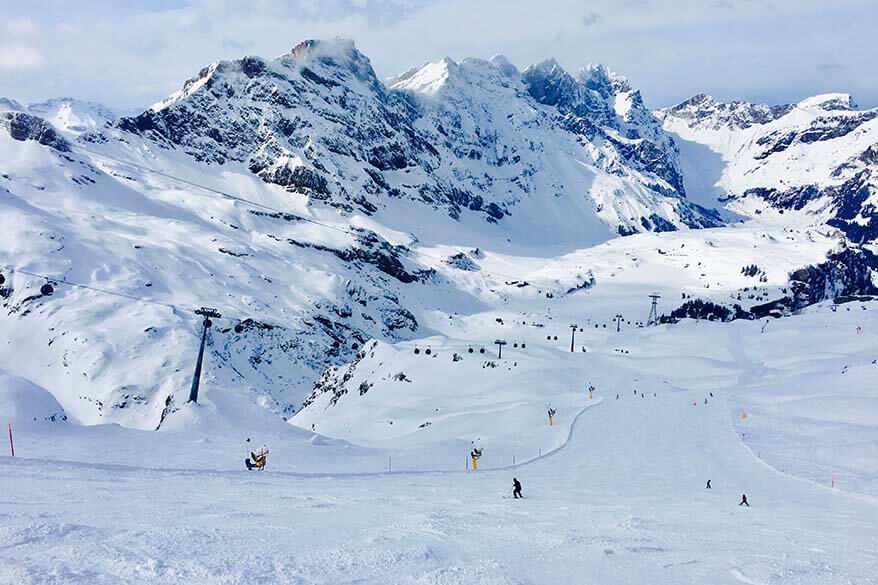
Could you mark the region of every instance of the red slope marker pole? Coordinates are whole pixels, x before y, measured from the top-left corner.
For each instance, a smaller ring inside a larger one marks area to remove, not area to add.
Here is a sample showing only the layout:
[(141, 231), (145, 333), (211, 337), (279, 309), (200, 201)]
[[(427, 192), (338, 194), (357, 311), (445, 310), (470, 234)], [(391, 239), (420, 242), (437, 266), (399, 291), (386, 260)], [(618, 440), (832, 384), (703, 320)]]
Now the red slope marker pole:
[(10, 421), (8, 424), (9, 439), (10, 441), (11, 456), (13, 457), (15, 456), (14, 451), (13, 435), (12, 430), (12, 424)]

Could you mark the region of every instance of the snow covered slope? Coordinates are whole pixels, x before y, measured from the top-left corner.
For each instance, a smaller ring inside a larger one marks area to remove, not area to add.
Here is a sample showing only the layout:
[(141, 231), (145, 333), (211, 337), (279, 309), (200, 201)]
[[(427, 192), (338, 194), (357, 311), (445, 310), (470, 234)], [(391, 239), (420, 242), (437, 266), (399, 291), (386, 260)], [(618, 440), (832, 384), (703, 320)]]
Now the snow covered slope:
[[(610, 400), (646, 386), (666, 392), (670, 389), (744, 391), (734, 386), (740, 378), (754, 384), (762, 377), (746, 378), (754, 362), (798, 363), (801, 368), (811, 359), (809, 344), (821, 344), (819, 334), (793, 343), (800, 316), (771, 321), (734, 322), (735, 331), (766, 331), (758, 358), (744, 359), (740, 352), (756, 352), (753, 340), (744, 344), (746, 351), (730, 344), (723, 326), (697, 325), (689, 320), (659, 328), (644, 328), (652, 292), (661, 293), (660, 315), (696, 299), (752, 312), (776, 299), (794, 295), (790, 266), (818, 265), (841, 244), (834, 230), (817, 225), (794, 228), (753, 223), (732, 228), (630, 236), (549, 260), (517, 258), (521, 280), (480, 293), (486, 309), (473, 313), (437, 314), (425, 324), (439, 334), (391, 345), (370, 341), (350, 365), (329, 369), (293, 420), (299, 426), (362, 445), (399, 449), (400, 466), (412, 459), (405, 451), (442, 453), (455, 449), (459, 460), (434, 462), (453, 469), (472, 442), (486, 446), (486, 460), (496, 465), (525, 460), (557, 447), (576, 414), (590, 402), (585, 390), (590, 384), (599, 389), (594, 400)], [(857, 322), (849, 320), (837, 334), (840, 357), (823, 371), (840, 370), (844, 364), (865, 363), (871, 337), (860, 337), (849, 349), (845, 344)], [(587, 268), (590, 285), (579, 289), (564, 282)], [(824, 305), (820, 322), (828, 327), (836, 313)], [(548, 428), (546, 412), (550, 404), (558, 411), (553, 428)], [(872, 304), (857, 305), (854, 319), (874, 317), (864, 311)], [(840, 390), (861, 398), (861, 385)], [(507, 341), (500, 358), (495, 340)], [(571, 324), (575, 325), (573, 350), (571, 355)], [(420, 469), (420, 456), (410, 466)]]
[[(218, 368), (208, 368), (204, 405), (210, 406), (212, 385), (265, 407), (272, 416), (287, 418), (302, 402), (327, 366), (346, 364), (370, 338), (394, 342), (429, 333), (433, 312), (478, 311), (484, 286), (516, 278), (515, 257), (552, 256), (604, 241), (617, 234), (716, 225), (716, 215), (687, 203), (675, 172), (675, 150), (624, 80), (598, 68), (578, 82), (574, 94), (603, 102), (606, 110), (590, 115), (534, 99), (536, 81), (500, 59), (428, 65), (385, 85), (376, 78), (368, 60), (347, 41), (307, 41), (274, 61), (254, 57), (209, 65), (179, 91), (138, 116), (115, 119), (108, 109), (63, 98), (25, 107), (6, 99), (0, 117), (0, 269), (5, 276), (2, 357), (10, 372), (52, 391), (72, 420), (86, 424), (111, 422), (154, 430), (185, 401), (200, 324), (191, 311), (212, 305), (225, 315), (208, 339)], [(480, 261), (512, 254), (488, 276)], [(583, 286), (588, 274), (563, 279), (565, 287)], [(46, 278), (56, 286), (52, 296), (38, 293)], [(655, 166), (643, 153), (657, 151)]]
[[(537, 315), (555, 305), (589, 299), (612, 312), (621, 298), (641, 299), (649, 292), (706, 298), (747, 309), (786, 295), (790, 272), (822, 261), (839, 242), (821, 217), (769, 218), (747, 230), (717, 230), (708, 237), (684, 228), (715, 225), (717, 216), (686, 201), (685, 176), (675, 145), (624, 78), (599, 66), (589, 66), (573, 78), (550, 60), (521, 72), (504, 59), (441, 61), (415, 68), (386, 84), (377, 80), (367, 58), (348, 41), (307, 41), (274, 61), (253, 57), (211, 64), (176, 93), (137, 116), (113, 120), (100, 109), (62, 100), (25, 108), (10, 102), (0, 116), (0, 261), (3, 265), (3, 368), (52, 392), (71, 421), (85, 424), (112, 422), (143, 429), (185, 425), (193, 415), (184, 407), (200, 330), (193, 309), (211, 305), (225, 315), (211, 331), (201, 406), (224, 424), (233, 424), (240, 404), (258, 404), (269, 418), (290, 418), (328, 367), (346, 367), (370, 340), (392, 345), (438, 335), (490, 347), (491, 339), (462, 336), (448, 326), (469, 327), (513, 308)], [(794, 114), (790, 110), (749, 111), (750, 117), (773, 124)], [(67, 109), (93, 112), (86, 132), (59, 113)], [(596, 247), (616, 233), (677, 230), (663, 238), (645, 234)], [(838, 100), (813, 101), (799, 107), (809, 116), (821, 107), (839, 110)], [(39, 292), (46, 279), (55, 286), (53, 294)], [(32, 112), (50, 115), (58, 127)]]
[(40, 102), (23, 105), (11, 99), (0, 97), (0, 111), (13, 111), (22, 112), (42, 118), (60, 130), (77, 135), (85, 132), (97, 130), (113, 122), (120, 116), (121, 112), (113, 110), (97, 103), (79, 100), (69, 97), (56, 98)]
[[(271, 442), (268, 470), (248, 474), (224, 452), (230, 446), (196, 433), (145, 433), (121, 428), (113, 436), (116, 445), (94, 460), (96, 440), (45, 421), (23, 430), (19, 457), (0, 457), (0, 511), (7, 520), (0, 529), (0, 582), (27, 584), (53, 579), (71, 583), (263, 583), (267, 582), (342, 583), (512, 584), (739, 583), (870, 584), (875, 568), (874, 526), (878, 521), (873, 446), (877, 432), (872, 388), (876, 319), (874, 303), (853, 303), (834, 312), (827, 306), (815, 307), (808, 314), (772, 322), (688, 323), (644, 329), (627, 327), (619, 334), (601, 328), (586, 337), (591, 351), (570, 353), (546, 343), (532, 343), (497, 362), (518, 360), (524, 372), (547, 366), (541, 379), (522, 387), (485, 384), (482, 380), (516, 381), (501, 367), (470, 376), (468, 383), (485, 391), (482, 405), (475, 393), (462, 398), (455, 367), (466, 368), (471, 357), (441, 370), (428, 365), (412, 370), (412, 390), (400, 383), (393, 426), (372, 437), (391, 450), (348, 453), (319, 439), (305, 443), (292, 434)], [(423, 430), (434, 440), (420, 442), (398, 424), (424, 419), (408, 409), (420, 406), (419, 389), (444, 382), (451, 399)], [(478, 472), (463, 469), (470, 443), (457, 439), (468, 420), (484, 444)], [(364, 396), (342, 396), (336, 408), (364, 403), (390, 389), (379, 380)], [(591, 402), (575, 381), (596, 374), (597, 393)], [(536, 453), (541, 434), (560, 437), (552, 454)], [(554, 398), (560, 424), (550, 428), (545, 417), (545, 398)], [(509, 497), (512, 476), (523, 483), (524, 500)], [(431, 342), (440, 357), (418, 357), (424, 363), (450, 359), (447, 349)], [(351, 417), (352, 434), (365, 437), (361, 418)], [(518, 431), (520, 444), (504, 450), (503, 439)], [(568, 316), (547, 331), (564, 334)], [(500, 393), (506, 394), (507, 408), (496, 409)], [(737, 506), (745, 493), (752, 507)], [(570, 413), (590, 404), (574, 421)], [(402, 359), (407, 369), (418, 360)]]
[(859, 110), (848, 94), (826, 94), (812, 97), (792, 105), (768, 106), (739, 102), (721, 103), (708, 96), (699, 95), (674, 107), (656, 112), (664, 121), (664, 129), (673, 134), (680, 148), (688, 195), (705, 206), (725, 202), (728, 209), (746, 216), (787, 213), (812, 215), (841, 229), (855, 242), (872, 242), (878, 237), (878, 211), (878, 109)]

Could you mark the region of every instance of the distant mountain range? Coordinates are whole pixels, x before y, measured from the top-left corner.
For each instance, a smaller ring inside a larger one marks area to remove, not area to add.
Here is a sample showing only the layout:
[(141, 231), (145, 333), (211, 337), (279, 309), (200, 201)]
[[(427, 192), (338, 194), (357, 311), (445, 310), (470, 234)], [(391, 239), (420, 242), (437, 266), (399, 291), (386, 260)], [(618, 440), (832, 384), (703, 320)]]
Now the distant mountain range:
[[(236, 390), (213, 405), (228, 414), (239, 399), (288, 417), (299, 406), (326, 368), (349, 363), (369, 338), (392, 342), (424, 334), (437, 314), (480, 311), (485, 295), (527, 285), (516, 280), (515, 257), (552, 258), (623, 235), (716, 227), (748, 217), (767, 218), (781, 226), (803, 221), (835, 227), (858, 243), (877, 239), (875, 174), (878, 161), (878, 110), (857, 110), (849, 96), (834, 93), (783, 106), (717, 102), (702, 94), (675, 107), (652, 112), (625, 78), (594, 64), (572, 76), (551, 59), (521, 71), (502, 57), (428, 63), (387, 81), (378, 80), (368, 60), (350, 41), (305, 41), (275, 60), (251, 56), (209, 64), (171, 96), (137, 114), (67, 98), (27, 105), (0, 97), (0, 266), (4, 337), (0, 360), (17, 364), (15, 374), (51, 389), (65, 380), (56, 397), (73, 420), (154, 428), (185, 399), (198, 325), (188, 310), (207, 303), (225, 314), (210, 335), (214, 367), (209, 384)], [(592, 286), (587, 266), (544, 285), (541, 294), (563, 295)], [(41, 280), (20, 270), (156, 302), (135, 304), (91, 290), (60, 285), (51, 297), (40, 293)], [(490, 271), (482, 266), (486, 255), (507, 259), (508, 269)]]

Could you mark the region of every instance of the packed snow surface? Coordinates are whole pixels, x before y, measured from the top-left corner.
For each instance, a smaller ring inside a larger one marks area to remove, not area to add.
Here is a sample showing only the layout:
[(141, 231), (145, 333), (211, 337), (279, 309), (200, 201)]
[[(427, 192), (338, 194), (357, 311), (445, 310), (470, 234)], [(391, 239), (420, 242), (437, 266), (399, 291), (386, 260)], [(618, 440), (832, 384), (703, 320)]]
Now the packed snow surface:
[[(209, 406), (187, 407), (185, 424), (160, 432), (23, 419), (16, 420), (16, 458), (0, 458), (2, 583), (800, 583), (872, 583), (877, 559), (874, 536), (878, 518), (878, 474), (874, 446), (878, 433), (874, 385), (877, 318), (874, 303), (821, 304), (797, 316), (768, 321), (696, 322), (641, 328), (624, 323), (617, 334), (597, 287), (540, 315), (544, 327), (533, 327), (530, 317), (492, 309), (446, 326), (457, 332), (396, 344), (368, 343), (348, 384), (373, 383), (363, 395), (351, 390), (330, 406), (325, 392), (293, 420), (302, 426), (316, 425), (321, 434), (270, 420), (241, 406), (235, 425), (219, 422)], [(244, 472), (248, 435), (254, 448), (265, 444), (271, 451), (265, 472)], [(569, 352), (570, 322), (578, 316), (584, 326)], [(476, 472), (467, 461), (473, 443), (484, 449)], [(511, 478), (522, 481), (525, 499), (511, 500)], [(501, 360), (491, 342), (500, 332), (508, 342)], [(637, 306), (620, 301), (623, 314), (649, 304), (642, 294)], [(551, 428), (546, 415), (549, 405), (557, 411)], [(752, 507), (737, 506), (745, 493)]]

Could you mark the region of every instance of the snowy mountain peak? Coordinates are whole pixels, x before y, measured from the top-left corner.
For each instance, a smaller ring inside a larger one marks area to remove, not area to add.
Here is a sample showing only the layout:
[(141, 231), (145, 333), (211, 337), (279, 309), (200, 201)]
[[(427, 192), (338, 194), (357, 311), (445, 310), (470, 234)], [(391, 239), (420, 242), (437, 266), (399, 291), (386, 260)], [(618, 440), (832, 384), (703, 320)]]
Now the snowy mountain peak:
[(632, 90), (627, 78), (612, 71), (602, 64), (591, 63), (579, 71), (578, 77), (579, 81), (589, 88), (597, 92), (601, 95), (606, 98), (619, 93), (628, 92)]
[(448, 56), (437, 62), (429, 62), (419, 67), (412, 68), (401, 75), (389, 81), (389, 86), (394, 89), (428, 95), (433, 95), (440, 91), (444, 85), (456, 75), (460, 68), (458, 64)]
[(560, 77), (560, 76), (569, 75), (563, 67), (559, 64), (555, 58), (548, 58), (538, 63), (527, 67), (525, 71), (533, 74), (537, 74), (545, 76)]
[(0, 111), (15, 111), (24, 112), (44, 119), (60, 131), (79, 134), (97, 129), (115, 121), (119, 113), (110, 108), (94, 102), (79, 100), (69, 97), (54, 98), (41, 102), (31, 103), (23, 105), (13, 99), (0, 97)]
[(317, 66), (328, 69), (335, 69), (352, 72), (360, 80), (369, 83), (377, 82), (376, 76), (369, 59), (357, 49), (354, 42), (349, 39), (337, 38), (330, 40), (307, 40), (298, 44), (288, 53), (277, 59), (286, 66), (294, 64), (300, 67)]
[(20, 103), (13, 99), (4, 97), (0, 97), (0, 111), (23, 111), (23, 107)]
[(851, 95), (843, 93), (828, 93), (813, 96), (800, 101), (796, 104), (798, 108), (809, 109), (815, 109), (827, 111), (849, 111), (856, 110), (857, 106)]
[(354, 41), (350, 39), (338, 38), (330, 40), (308, 39), (295, 45), (287, 55), (291, 58), (305, 62), (311, 59), (324, 59), (343, 60), (365, 58), (356, 48)]
[(701, 93), (675, 106), (656, 111), (656, 115), (662, 119), (673, 118), (681, 120), (690, 127), (717, 130), (723, 128), (744, 129), (759, 124), (766, 124), (787, 114), (793, 109), (793, 105), (778, 105), (772, 106), (741, 101), (735, 101), (727, 103), (717, 101), (711, 96)]
[(183, 100), (203, 86), (214, 72), (220, 66), (220, 62), (214, 62), (200, 70), (197, 75), (186, 80), (181, 89), (153, 105), (149, 108), (154, 112), (159, 112), (175, 103)]
[(513, 64), (502, 54), (495, 54), (490, 60), (491, 63), (505, 75), (509, 77), (516, 77), (520, 75), (520, 72), (517, 67)]

